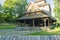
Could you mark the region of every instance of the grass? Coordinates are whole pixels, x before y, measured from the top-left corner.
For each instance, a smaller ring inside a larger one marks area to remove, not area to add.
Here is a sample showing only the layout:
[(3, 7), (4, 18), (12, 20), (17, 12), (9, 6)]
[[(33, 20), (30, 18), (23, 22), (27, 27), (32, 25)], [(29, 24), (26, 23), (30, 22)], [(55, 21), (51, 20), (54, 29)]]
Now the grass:
[(16, 26), (17, 25), (0, 25), (0, 29), (14, 29)]
[(56, 28), (58, 27), (54, 28), (53, 30), (47, 30), (38, 32), (34, 32), (30, 34), (26, 34), (29, 35), (60, 35), (60, 27)]
[(27, 35), (60, 35), (60, 31), (54, 32), (52, 32), (42, 31), (41, 32), (37, 32), (30, 34)]

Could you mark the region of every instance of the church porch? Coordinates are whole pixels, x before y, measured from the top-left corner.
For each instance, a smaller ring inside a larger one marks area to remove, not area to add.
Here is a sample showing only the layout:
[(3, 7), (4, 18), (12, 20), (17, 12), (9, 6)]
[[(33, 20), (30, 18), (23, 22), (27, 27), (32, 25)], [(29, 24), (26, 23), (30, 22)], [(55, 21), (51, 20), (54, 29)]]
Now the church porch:
[(19, 20), (17, 21), (21, 24), (26, 24), (24, 26), (36, 27), (45, 27), (45, 28), (52, 25), (53, 23), (52, 19), (51, 22), (49, 18), (36, 18), (34, 19), (29, 19)]

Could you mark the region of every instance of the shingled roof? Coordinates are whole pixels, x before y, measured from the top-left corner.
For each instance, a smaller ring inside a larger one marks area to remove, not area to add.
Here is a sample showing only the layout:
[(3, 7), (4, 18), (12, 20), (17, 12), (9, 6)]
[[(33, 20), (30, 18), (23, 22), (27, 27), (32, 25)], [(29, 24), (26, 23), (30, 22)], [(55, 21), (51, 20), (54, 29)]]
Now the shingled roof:
[[(41, 12), (43, 12), (48, 16), (43, 15), (45, 16), (38, 14), (27, 16), (26, 15), (21, 17), (22, 18), (17, 19), (19, 20), (30, 19), (39, 18), (48, 17), (55, 21), (57, 20), (49, 14), (48, 13), (50, 12), (48, 12), (44, 10), (42, 11)], [(40, 12), (40, 11), (41, 10), (37, 11), (34, 12)], [(28, 12), (31, 13), (35, 13), (33, 12)]]
[[(24, 19), (34, 19), (34, 18), (42, 18), (42, 17), (48, 17), (51, 18), (52, 20), (56, 21), (56, 19), (54, 17), (51, 16), (51, 8), (50, 8), (50, 12), (45, 10), (40, 10), (39, 8), (46, 5), (50, 5), (46, 3), (40, 4), (40, 5), (35, 5), (35, 3), (31, 2), (28, 5), (27, 7), (26, 10), (28, 10), (29, 7), (32, 4), (33, 7), (37, 9), (34, 9), (32, 12), (30, 9), (29, 11), (26, 11), (25, 15), (27, 13), (35, 13), (35, 12), (42, 12), (47, 15), (47, 16), (44, 15), (44, 16), (41, 15), (39, 14), (29, 15), (29, 16), (26, 16), (26, 15), (23, 16), (17, 20), (24, 20)], [(39, 2), (43, 1), (43, 0), (40, 0)], [(50, 7), (50, 6), (49, 7)]]

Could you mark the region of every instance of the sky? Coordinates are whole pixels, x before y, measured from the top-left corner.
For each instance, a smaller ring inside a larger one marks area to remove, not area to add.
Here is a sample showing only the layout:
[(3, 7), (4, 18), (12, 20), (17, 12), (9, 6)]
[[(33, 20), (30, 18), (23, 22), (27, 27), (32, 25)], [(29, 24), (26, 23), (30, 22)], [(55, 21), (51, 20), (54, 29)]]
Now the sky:
[(0, 4), (3, 4), (5, 0), (0, 0)]
[[(54, 3), (53, 0), (46, 0), (48, 4), (49, 3), (50, 4), (52, 11), (52, 16), (53, 14)], [(3, 4), (5, 0), (0, 0), (0, 4)], [(33, 1), (35, 0), (27, 0), (28, 2)]]

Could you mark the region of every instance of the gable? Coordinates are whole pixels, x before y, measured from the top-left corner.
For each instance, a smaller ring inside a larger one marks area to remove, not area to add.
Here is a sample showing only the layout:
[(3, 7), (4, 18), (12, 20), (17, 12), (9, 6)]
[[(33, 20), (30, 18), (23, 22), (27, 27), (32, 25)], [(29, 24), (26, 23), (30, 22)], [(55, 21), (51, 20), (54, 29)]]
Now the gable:
[(44, 1), (41, 2), (44, 4), (40, 4), (40, 2), (36, 4), (37, 3), (32, 2), (31, 1), (29, 5), (28, 3), (28, 9), (27, 7), (26, 13), (28, 13), (40, 11), (45, 11), (43, 12), (47, 13), (48, 16), (48, 14), (51, 15), (51, 9), (49, 4), (45, 3), (44, 2)]
[(37, 7), (33, 2), (31, 2), (26, 12), (32, 12), (40, 10), (39, 9), (38, 5)]
[(51, 9), (49, 5), (44, 6), (40, 7), (40, 10), (45, 11), (43, 12), (47, 13), (51, 15)]
[(45, 6), (40, 7), (40, 10), (50, 11), (49, 5), (45, 5)]

